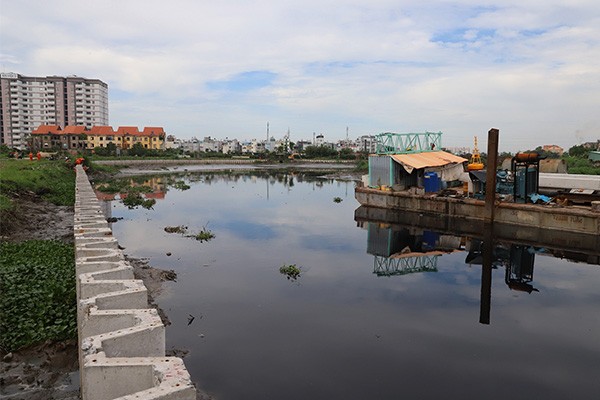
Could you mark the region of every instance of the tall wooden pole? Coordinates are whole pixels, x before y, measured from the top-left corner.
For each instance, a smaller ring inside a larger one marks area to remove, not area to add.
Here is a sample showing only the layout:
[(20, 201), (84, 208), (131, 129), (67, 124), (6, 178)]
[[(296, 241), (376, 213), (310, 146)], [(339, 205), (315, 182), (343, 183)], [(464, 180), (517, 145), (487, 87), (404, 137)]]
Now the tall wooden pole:
[(487, 167), (486, 178), (486, 185), (483, 242), (483, 258), (481, 288), (480, 311), (480, 323), (485, 324), (490, 324), (491, 295), (492, 275), (493, 249), (493, 227), (495, 207), (497, 159), (499, 130), (492, 127), (488, 133)]
[(498, 145), (499, 129), (491, 128), (488, 133), (487, 167), (486, 180), (485, 211), (484, 220), (486, 224), (492, 224), (494, 220), (496, 186), (496, 176), (498, 152)]

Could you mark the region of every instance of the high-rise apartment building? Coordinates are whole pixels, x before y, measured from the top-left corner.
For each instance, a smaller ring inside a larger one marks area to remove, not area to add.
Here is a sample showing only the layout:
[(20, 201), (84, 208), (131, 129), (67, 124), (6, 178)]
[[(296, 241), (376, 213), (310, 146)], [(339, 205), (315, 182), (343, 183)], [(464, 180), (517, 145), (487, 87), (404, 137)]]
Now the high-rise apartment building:
[(0, 117), (1, 132), (0, 143), (12, 148), (24, 149), (32, 131), (40, 125), (56, 125), (60, 126), (75, 125), (83, 125), (89, 128), (95, 125), (109, 125), (108, 98), (108, 85), (97, 79), (88, 79), (75, 76), (61, 77), (57, 76), (37, 77), (29, 77), (14, 73), (0, 73), (1, 96)]

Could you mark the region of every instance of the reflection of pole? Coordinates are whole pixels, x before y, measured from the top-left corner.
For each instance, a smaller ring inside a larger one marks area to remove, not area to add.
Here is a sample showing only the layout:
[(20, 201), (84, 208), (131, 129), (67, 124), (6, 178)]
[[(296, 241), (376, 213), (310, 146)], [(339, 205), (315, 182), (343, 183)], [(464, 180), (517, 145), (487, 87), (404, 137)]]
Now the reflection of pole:
[(493, 225), (485, 223), (483, 235), (483, 260), (481, 282), (480, 311), (480, 323), (490, 325), (491, 296), (492, 274), (493, 248)]
[(496, 173), (497, 163), (498, 143), (499, 129), (491, 128), (488, 133), (487, 169), (486, 178), (485, 212), (484, 219), (486, 223), (493, 223), (494, 217), (494, 208), (496, 189)]

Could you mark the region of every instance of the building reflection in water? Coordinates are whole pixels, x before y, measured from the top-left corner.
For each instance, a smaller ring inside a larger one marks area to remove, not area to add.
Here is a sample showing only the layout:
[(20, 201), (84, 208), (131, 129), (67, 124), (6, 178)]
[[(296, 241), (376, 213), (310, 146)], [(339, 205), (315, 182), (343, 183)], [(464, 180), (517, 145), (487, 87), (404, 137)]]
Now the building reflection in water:
[[(459, 235), (429, 229), (416, 223), (410, 224), (410, 213), (402, 213), (402, 222), (398, 223), (398, 215), (392, 215), (386, 223), (380, 211), (375, 211), (378, 220), (367, 219), (368, 212), (361, 207), (355, 213), (356, 224), (368, 231), (367, 253), (374, 256), (373, 273), (378, 276), (399, 276), (413, 273), (436, 272), (439, 257), (443, 254), (460, 251), (466, 252), (465, 263), (469, 265), (481, 265), (482, 273), (481, 278), (480, 323), (490, 324), (491, 304), (492, 270), (505, 268), (505, 282), (508, 289), (531, 294), (540, 290), (535, 287), (534, 276), (534, 267), (536, 254), (541, 253), (558, 257), (565, 257), (593, 264), (600, 264), (599, 249), (590, 249), (586, 252), (570, 252), (562, 248), (542, 247), (539, 242), (534, 245), (496, 238), (494, 229), (488, 226), (483, 226), (478, 237), (472, 233)], [(415, 221), (419, 221), (421, 214), (414, 214)], [(582, 238), (581, 243), (588, 243), (588, 238)], [(434, 227), (447, 226), (452, 224), (445, 223)]]
[(367, 223), (368, 237), (367, 253), (374, 255), (374, 267), (373, 272), (378, 276), (387, 276), (402, 275), (419, 272), (437, 272), (437, 260), (443, 253), (456, 251), (461, 249), (463, 245), (459, 237), (443, 235), (430, 231), (417, 231), (406, 228), (394, 229), (388, 224)]

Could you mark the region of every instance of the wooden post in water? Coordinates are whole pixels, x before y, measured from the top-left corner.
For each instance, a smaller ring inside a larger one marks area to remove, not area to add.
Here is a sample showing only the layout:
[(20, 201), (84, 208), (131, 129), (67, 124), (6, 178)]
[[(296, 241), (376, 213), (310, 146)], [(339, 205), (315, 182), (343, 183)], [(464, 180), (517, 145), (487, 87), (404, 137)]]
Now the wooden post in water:
[(484, 225), (482, 249), (483, 257), (481, 281), (480, 308), (480, 324), (490, 325), (491, 301), (492, 273), (493, 253), (494, 246), (493, 243), (493, 225), (485, 223)]
[(487, 167), (486, 180), (486, 185), (484, 222), (487, 224), (492, 224), (494, 220), (496, 185), (496, 176), (498, 149), (498, 145), (499, 129), (491, 128), (488, 133)]

